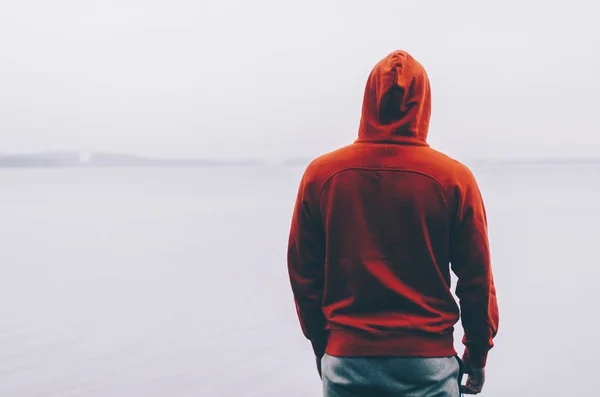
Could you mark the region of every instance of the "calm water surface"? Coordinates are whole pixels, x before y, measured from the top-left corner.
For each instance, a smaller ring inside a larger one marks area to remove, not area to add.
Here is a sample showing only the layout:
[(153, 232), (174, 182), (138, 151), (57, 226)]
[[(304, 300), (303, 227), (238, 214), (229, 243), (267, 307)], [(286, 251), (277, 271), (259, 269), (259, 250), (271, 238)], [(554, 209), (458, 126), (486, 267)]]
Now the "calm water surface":
[[(290, 216), (302, 167), (262, 167), (251, 168), (177, 169), (0, 170), (0, 397), (56, 397), (319, 396), (320, 386), (308, 342), (300, 334), (287, 277), (285, 258)], [(487, 203), (493, 259), (501, 312), (500, 335), (490, 356), (485, 396), (595, 396), (600, 350), (596, 342), (599, 328), (597, 291), (600, 274), (600, 166), (546, 166), (484, 165), (473, 167)], [(456, 344), (460, 351), (461, 329), (457, 329)]]

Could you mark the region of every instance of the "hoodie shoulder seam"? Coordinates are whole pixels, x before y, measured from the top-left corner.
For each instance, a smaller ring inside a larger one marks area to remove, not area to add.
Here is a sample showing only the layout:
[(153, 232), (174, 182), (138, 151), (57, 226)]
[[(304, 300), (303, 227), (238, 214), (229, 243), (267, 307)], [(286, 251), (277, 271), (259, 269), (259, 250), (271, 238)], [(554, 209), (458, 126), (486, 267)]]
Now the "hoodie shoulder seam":
[(342, 169), (338, 170), (334, 172), (325, 179), (319, 191), (318, 197), (320, 202), (322, 194), (328, 182), (335, 176), (343, 172), (348, 171), (354, 170), (375, 171), (402, 172), (418, 174), (426, 177), (434, 181), (441, 189), (444, 199), (444, 203), (448, 208), (448, 199), (445, 187), (436, 177), (425, 172), (416, 170), (408, 169), (402, 169), (379, 167), (359, 167), (356, 166), (352, 167), (346, 167)]

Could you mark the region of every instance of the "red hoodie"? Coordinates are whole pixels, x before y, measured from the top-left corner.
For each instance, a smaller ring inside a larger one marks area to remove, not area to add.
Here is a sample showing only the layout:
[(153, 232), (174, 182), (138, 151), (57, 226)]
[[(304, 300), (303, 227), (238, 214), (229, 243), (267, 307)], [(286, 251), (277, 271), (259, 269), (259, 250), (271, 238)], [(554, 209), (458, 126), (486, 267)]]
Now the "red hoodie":
[(395, 51), (375, 65), (367, 81), (358, 138), (353, 144), (317, 158), (307, 168), (302, 178), (292, 219), (288, 253), (288, 268), (297, 309), (304, 334), (311, 341), (316, 355), (351, 356), (398, 356), (439, 357), (456, 355), (453, 345), (453, 329), (459, 318), (459, 308), (451, 293), (451, 268), (458, 277), (456, 292), (459, 299), (464, 331), (465, 357), (471, 365), (483, 367), (498, 327), (498, 310), (490, 260), (485, 209), (475, 178), (466, 166), (429, 147), (426, 142), (431, 108), (429, 80), (423, 67), (405, 51)]

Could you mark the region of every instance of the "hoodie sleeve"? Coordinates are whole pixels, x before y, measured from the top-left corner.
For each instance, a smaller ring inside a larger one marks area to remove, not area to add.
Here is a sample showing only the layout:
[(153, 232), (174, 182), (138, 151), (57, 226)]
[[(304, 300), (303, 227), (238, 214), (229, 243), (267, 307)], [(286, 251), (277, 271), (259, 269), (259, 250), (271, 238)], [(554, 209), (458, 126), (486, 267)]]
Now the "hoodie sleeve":
[(464, 179), (460, 181), (457, 190), (457, 207), (455, 221), (451, 237), (451, 258), (452, 268), (458, 279), (456, 290), (456, 294), (460, 301), (461, 319), (464, 331), (463, 343), (465, 347), (464, 360), (473, 367), (485, 368), (488, 351), (494, 346), (493, 339), (496, 335), (498, 328), (499, 318), (496, 293), (491, 266), (486, 214), (484, 205), (479, 188), (473, 174), (469, 171)]
[(311, 187), (305, 172), (300, 185), (292, 218), (287, 257), (289, 275), (297, 312), (304, 335), (311, 341), (315, 355), (320, 358), (324, 355), (326, 343), (325, 319), (322, 310), (322, 302), (324, 283), (324, 271), (325, 249), (324, 233), (322, 228), (317, 194), (311, 196)]

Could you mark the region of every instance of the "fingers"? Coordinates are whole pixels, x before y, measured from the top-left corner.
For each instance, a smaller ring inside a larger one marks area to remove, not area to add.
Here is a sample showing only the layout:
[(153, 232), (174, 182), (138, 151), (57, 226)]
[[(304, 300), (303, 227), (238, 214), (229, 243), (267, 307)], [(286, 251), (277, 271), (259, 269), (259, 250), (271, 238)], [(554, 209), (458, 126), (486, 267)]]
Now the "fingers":
[(466, 385), (461, 385), (461, 392), (464, 394), (472, 395), (481, 393), (484, 384), (475, 382), (470, 378), (469, 378)]
[(477, 391), (465, 385), (461, 385), (460, 390), (462, 394), (469, 395), (474, 395), (479, 393), (481, 391)]

